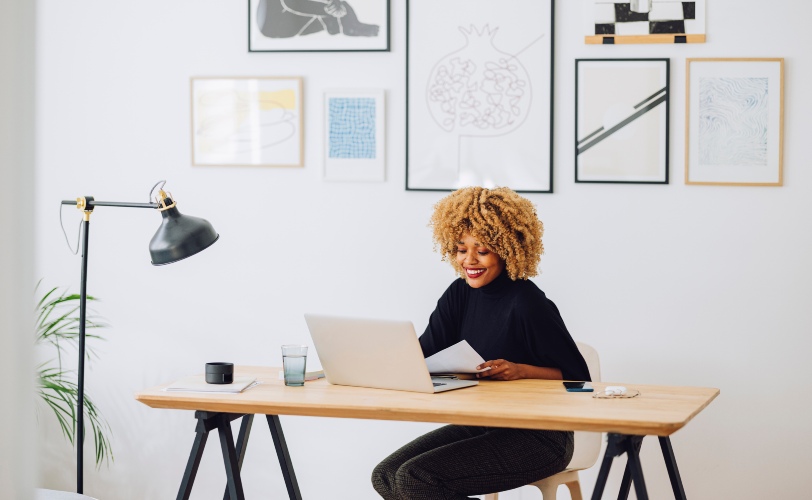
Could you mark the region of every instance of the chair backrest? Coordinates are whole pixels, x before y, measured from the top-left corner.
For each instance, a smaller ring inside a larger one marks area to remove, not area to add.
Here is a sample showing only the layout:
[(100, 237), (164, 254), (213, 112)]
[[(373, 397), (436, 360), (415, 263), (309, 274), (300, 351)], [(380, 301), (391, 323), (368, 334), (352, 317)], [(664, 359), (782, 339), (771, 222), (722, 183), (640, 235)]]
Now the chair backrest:
[(75, 493), (44, 489), (36, 489), (34, 493), (34, 500), (97, 500), (93, 498), (85, 495)]
[(600, 361), (597, 351), (590, 345), (580, 342), (575, 342), (588, 367), (591, 378), (592, 381), (599, 382), (601, 381)]
[[(602, 433), (589, 432), (583, 431), (576, 431), (574, 434), (574, 453), (567, 469), (586, 469), (592, 467), (596, 462), (600, 453), (602, 438)], [(597, 351), (590, 345), (580, 342), (576, 342), (577, 347), (586, 361), (592, 381), (597, 382), (601, 381), (600, 361)]]

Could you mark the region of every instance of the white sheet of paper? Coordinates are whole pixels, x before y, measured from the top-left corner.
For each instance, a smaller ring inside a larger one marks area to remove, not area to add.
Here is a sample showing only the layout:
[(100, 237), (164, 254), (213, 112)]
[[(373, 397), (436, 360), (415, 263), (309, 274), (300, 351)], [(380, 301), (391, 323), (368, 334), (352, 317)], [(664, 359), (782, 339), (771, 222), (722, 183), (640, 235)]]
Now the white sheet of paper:
[(218, 393), (240, 393), (255, 386), (259, 383), (254, 376), (234, 376), (232, 384), (210, 384), (206, 383), (204, 374), (199, 374), (181, 379), (164, 388), (164, 391), (175, 392), (195, 392)]
[(429, 357), (425, 360), (430, 373), (476, 373), (489, 370), (490, 367), (478, 371), (476, 367), (486, 361), (464, 340), (463, 340)]

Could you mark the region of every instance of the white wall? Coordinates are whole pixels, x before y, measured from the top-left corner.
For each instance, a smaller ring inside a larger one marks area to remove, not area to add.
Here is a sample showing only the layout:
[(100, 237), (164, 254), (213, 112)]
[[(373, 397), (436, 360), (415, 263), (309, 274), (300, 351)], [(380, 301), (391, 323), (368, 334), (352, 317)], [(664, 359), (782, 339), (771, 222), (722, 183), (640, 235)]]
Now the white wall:
[(27, 0), (11, 0), (0, 3), (0, 379), (3, 385), (2, 402), (0, 406), (0, 500), (24, 500), (32, 497), (36, 468), (36, 440), (33, 403), (32, 320), (30, 313), (32, 303), (34, 231), (33, 227), (34, 187), (34, 36), (35, 14), (33, 3)]
[[(162, 268), (151, 268), (146, 246), (158, 223), (156, 215), (136, 210), (98, 209), (92, 220), (89, 291), (104, 300), (96, 308), (111, 324), (86, 382), (114, 429), (115, 463), (95, 472), (88, 452), (86, 492), (107, 499), (172, 498), (176, 492), (193, 437), (193, 413), (152, 410), (134, 401), (133, 392), (202, 369), (204, 361), (230, 360), (240, 364), (278, 365), (280, 343), (309, 341), (302, 314), (307, 311), (412, 319), (420, 330), (453, 274), (432, 250), (427, 220), (438, 193), (404, 192), (405, 2), (393, 0), (391, 53), (247, 53), (245, 1), (190, 0), (126, 2), (40, 0), (38, 16), (38, 97), (37, 274), (49, 284), (79, 288), (79, 259), (68, 252), (56, 214), (58, 201), (87, 194), (103, 200), (146, 201), (151, 184), (165, 177), (183, 212), (208, 218), (222, 235), (220, 242), (195, 258)], [(803, 498), (812, 487), (810, 464), (812, 401), (802, 389), (810, 377), (812, 266), (809, 262), (812, 169), (807, 168), (806, 145), (812, 130), (806, 115), (811, 108), (809, 6), (769, 7), (757, 0), (713, 0), (707, 7), (708, 43), (688, 46), (585, 46), (582, 41), (580, 1), (559, 1), (556, 19), (555, 194), (530, 195), (546, 227), (543, 273), (536, 281), (559, 306), (572, 334), (600, 350), (607, 381), (719, 387), (722, 395), (672, 440), (688, 495), (696, 499)], [(786, 58), (784, 188), (684, 186), (684, 58), (713, 56)], [(574, 59), (585, 57), (671, 57), (671, 185), (593, 185), (573, 183)], [(303, 75), (305, 80), (306, 167), (302, 169), (190, 167), (189, 78), (193, 76)], [(367, 478), (375, 463), (396, 447), (434, 426), (425, 424), (301, 418), (282, 418), (304, 498), (376, 498)], [(387, 92), (387, 182), (374, 184), (334, 184), (321, 181), (321, 91), (330, 88), (384, 88)], [(284, 491), (268, 431), (257, 426), (246, 457), (244, 479), (248, 498), (265, 498)], [(52, 421), (40, 422), (46, 486), (72, 488), (73, 456)], [(220, 498), (224, 478), (216, 439), (206, 452), (193, 498)], [(650, 437), (642, 451), (651, 498), (668, 498), (670, 487), (656, 441)], [(66, 208), (67, 227), (74, 243), (79, 215)], [(582, 474), (587, 495), (597, 474), (595, 470)], [(622, 468), (615, 467), (608, 491), (616, 491)], [(526, 490), (505, 498), (539, 498)]]

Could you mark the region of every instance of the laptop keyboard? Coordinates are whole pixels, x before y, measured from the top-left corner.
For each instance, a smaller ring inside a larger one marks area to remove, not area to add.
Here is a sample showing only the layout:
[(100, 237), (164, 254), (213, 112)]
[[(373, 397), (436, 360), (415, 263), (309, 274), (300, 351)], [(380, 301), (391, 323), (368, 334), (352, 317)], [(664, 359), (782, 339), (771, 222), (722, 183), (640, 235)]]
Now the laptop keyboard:
[(447, 385), (446, 383), (434, 382), (433, 381), (433, 386), (435, 387)]

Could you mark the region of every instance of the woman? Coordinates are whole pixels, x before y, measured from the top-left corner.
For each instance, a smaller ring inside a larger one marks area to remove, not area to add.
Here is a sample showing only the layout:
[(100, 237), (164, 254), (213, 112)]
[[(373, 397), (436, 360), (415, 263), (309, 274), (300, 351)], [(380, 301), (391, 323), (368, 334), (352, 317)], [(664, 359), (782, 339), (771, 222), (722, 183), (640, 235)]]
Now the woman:
[[(477, 368), (491, 367), (477, 376), (493, 380), (544, 379), (590, 380), (587, 366), (566, 328), (557, 308), (529, 278), (535, 276), (543, 247), (541, 239), (543, 228), (531, 203), (508, 188), (487, 189), (471, 187), (458, 190), (436, 204), (431, 220), (435, 247), (463, 278), (454, 281), (441, 297), (420, 340), (424, 355), (429, 356), (464, 339), (487, 361)], [(573, 432), (528, 430), (448, 425), (418, 438), (383, 460), (373, 471), (372, 482), (377, 492), (386, 500), (465, 499), (469, 496), (508, 490), (548, 477), (565, 469), (573, 454)]]

